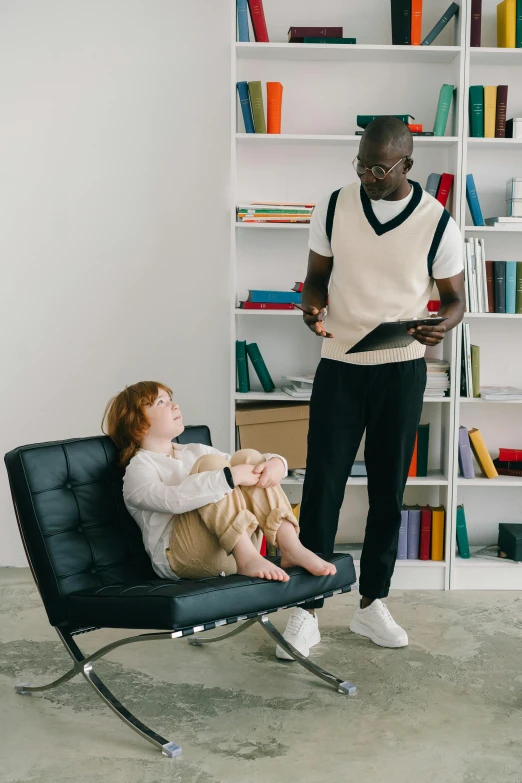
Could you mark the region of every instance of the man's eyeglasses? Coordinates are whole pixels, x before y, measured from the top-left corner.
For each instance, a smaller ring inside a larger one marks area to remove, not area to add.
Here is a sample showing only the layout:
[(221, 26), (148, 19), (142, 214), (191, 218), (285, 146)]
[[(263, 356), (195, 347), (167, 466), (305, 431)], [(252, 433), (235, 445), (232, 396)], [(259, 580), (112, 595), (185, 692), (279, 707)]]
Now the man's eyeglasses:
[(391, 168), (386, 171), (382, 166), (377, 165), (369, 168), (357, 157), (353, 160), (352, 164), (358, 175), (362, 177), (369, 170), (375, 178), (379, 180), (384, 180), (391, 171), (404, 160), (408, 160), (409, 156), (402, 156)]

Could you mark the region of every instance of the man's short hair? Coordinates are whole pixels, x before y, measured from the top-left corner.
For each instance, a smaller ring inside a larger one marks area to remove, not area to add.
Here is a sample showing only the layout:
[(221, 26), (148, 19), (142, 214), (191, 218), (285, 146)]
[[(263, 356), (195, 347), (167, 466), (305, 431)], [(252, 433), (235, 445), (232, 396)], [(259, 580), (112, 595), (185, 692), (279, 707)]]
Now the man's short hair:
[(413, 136), (406, 124), (396, 117), (384, 115), (373, 120), (366, 128), (362, 136), (362, 140), (384, 145), (390, 145), (395, 150), (405, 156), (411, 156), (413, 149)]

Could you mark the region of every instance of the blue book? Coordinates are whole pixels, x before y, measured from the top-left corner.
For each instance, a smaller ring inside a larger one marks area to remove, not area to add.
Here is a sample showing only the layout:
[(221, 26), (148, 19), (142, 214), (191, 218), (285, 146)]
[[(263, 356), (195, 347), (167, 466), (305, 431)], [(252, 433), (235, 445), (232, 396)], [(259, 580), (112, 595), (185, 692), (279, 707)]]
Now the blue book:
[(474, 179), (472, 174), (468, 174), (466, 177), (466, 197), (474, 226), (483, 226), (485, 225), (476, 188), (475, 186)]
[(505, 312), (507, 313), (516, 314), (516, 289), (517, 267), (517, 261), (506, 261), (506, 308)]
[(249, 92), (247, 81), (237, 82), (237, 89), (240, 101), (246, 133), (255, 133), (255, 131)]
[(290, 303), (301, 304), (302, 298), (302, 294), (297, 292), (277, 291), (254, 290), (250, 290), (248, 300), (250, 302), (275, 303)]
[(420, 538), (421, 520), (421, 509), (417, 506), (412, 507), (408, 507), (408, 538), (407, 545), (408, 559), (419, 559)]
[(401, 523), (399, 533), (398, 546), (397, 559), (406, 560), (408, 555), (408, 548), (407, 544), (408, 540), (408, 510), (403, 507), (401, 514)]
[(237, 32), (238, 36), (237, 40), (240, 42), (249, 42), (250, 40), (249, 36), (248, 15), (248, 0), (236, 0), (237, 20)]
[(422, 42), (421, 45), (429, 45), (433, 42), (448, 23), (459, 11), (459, 5), (453, 1), (449, 7), (430, 32)]

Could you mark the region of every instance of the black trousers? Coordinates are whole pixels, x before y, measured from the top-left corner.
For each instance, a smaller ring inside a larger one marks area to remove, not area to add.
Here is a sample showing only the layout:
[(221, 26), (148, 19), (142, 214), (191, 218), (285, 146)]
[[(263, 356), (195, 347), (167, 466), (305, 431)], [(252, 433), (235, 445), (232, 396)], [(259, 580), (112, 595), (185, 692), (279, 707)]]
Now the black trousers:
[[(365, 460), (367, 470), (369, 507), (360, 567), (359, 591), (362, 596), (373, 599), (387, 597), (396, 560), (403, 496), (421, 414), (426, 383), (426, 363), (424, 359), (370, 366), (350, 364), (322, 358), (316, 372), (311, 399), (307, 462), (300, 516), (300, 540), (308, 548), (327, 557), (333, 554), (340, 509), (344, 499), (346, 484), (363, 435), (366, 429)], [(305, 608), (319, 608), (323, 601), (305, 603)]]

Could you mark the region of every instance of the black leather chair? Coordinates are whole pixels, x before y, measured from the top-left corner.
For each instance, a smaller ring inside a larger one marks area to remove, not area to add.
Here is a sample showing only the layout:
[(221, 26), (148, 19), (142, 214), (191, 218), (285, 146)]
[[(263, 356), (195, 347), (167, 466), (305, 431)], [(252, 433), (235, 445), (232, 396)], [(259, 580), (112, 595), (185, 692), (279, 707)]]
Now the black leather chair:
[[(50, 622), (73, 660), (74, 666), (56, 681), (43, 686), (17, 685), (17, 693), (28, 694), (52, 688), (81, 673), (107, 705), (128, 725), (168, 757), (179, 756), (182, 748), (160, 736), (141, 722), (118, 701), (93, 670), (93, 663), (119, 646), (135, 642), (192, 637), (190, 643), (198, 645), (228, 638), (257, 623), (299, 663), (344, 694), (355, 693), (355, 687), (318, 667), (287, 643), (268, 618), (269, 613), (314, 599), (349, 591), (356, 580), (352, 558), (348, 555), (333, 555), (338, 572), (332, 577), (316, 577), (299, 568), (289, 568), (290, 582), (279, 583), (237, 575), (197, 580), (161, 580), (155, 573), (143, 546), (140, 531), (126, 510), (122, 495), (122, 472), (118, 466), (116, 449), (109, 438), (101, 436), (24, 446), (9, 452), (5, 457), (17, 520), (28, 560)], [(151, 632), (124, 638), (106, 646), (85, 657), (74, 640), (76, 635), (102, 628), (147, 629)], [(188, 427), (178, 441), (211, 443), (208, 427)], [(214, 638), (196, 637), (196, 633), (239, 622), (243, 622), (230, 632)]]

